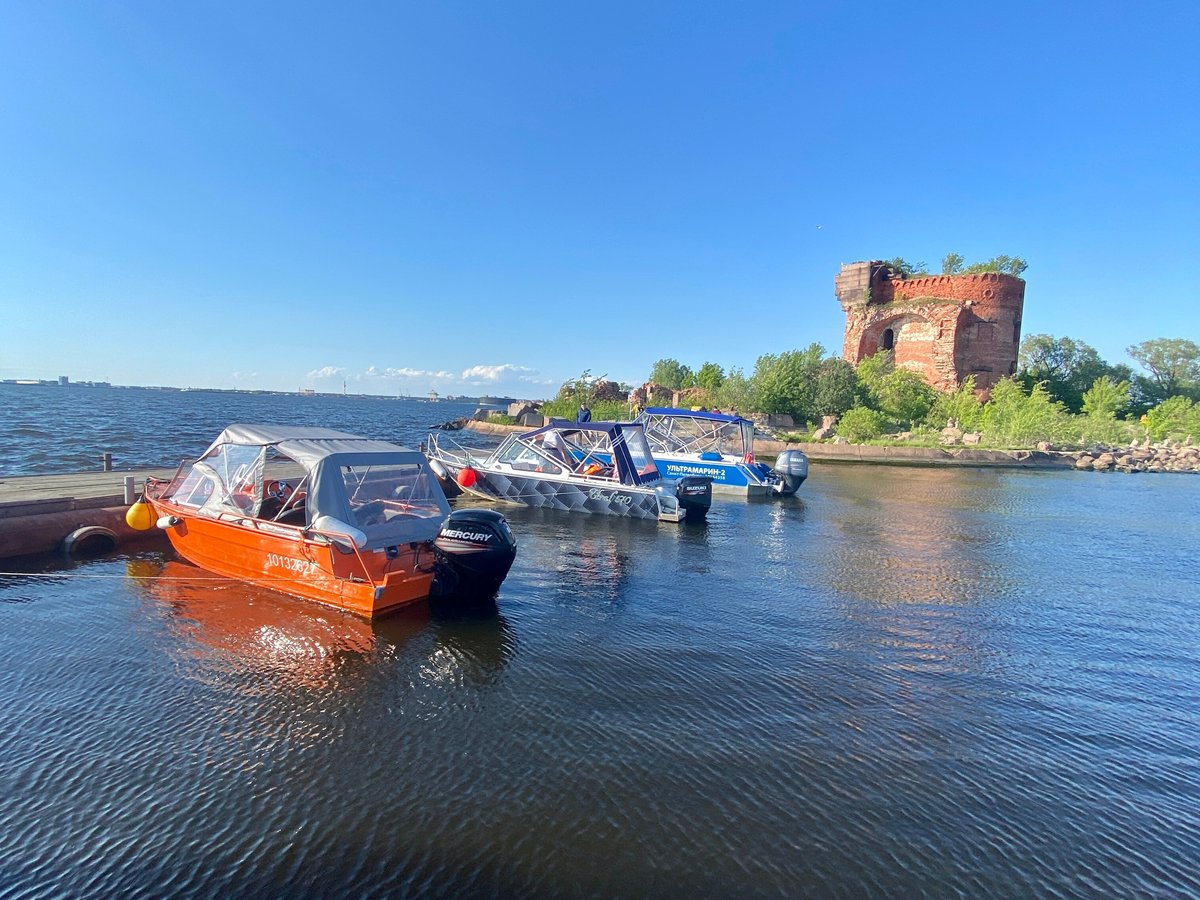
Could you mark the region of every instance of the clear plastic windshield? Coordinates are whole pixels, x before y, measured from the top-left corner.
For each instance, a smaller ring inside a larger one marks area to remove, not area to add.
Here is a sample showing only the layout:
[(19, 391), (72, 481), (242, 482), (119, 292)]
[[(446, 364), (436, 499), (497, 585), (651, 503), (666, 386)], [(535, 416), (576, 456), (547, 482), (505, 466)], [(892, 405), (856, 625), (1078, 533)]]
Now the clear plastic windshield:
[(182, 505), (191, 506), (213, 515), (228, 513), (236, 515), (254, 514), (261, 500), (262, 466), (261, 448), (237, 445), (223, 445), (201, 460), (194, 463), (187, 475), (172, 488), (167, 498)]
[(626, 445), (638, 476), (637, 481), (641, 481), (658, 477), (658, 470), (645, 435), (640, 429), (630, 429), (623, 432)]
[(753, 445), (753, 424), (749, 422), (729, 422), (683, 416), (649, 416), (646, 423), (646, 432), (653, 448), (659, 453), (690, 454), (713, 453), (741, 456)]
[(440, 488), (419, 464), (386, 463), (379, 465), (342, 466), (340, 471), (353, 518), (352, 524), (371, 535), (378, 525), (380, 531), (387, 531), (387, 524), (403, 518), (431, 518), (444, 516), (442, 508), (444, 501)]

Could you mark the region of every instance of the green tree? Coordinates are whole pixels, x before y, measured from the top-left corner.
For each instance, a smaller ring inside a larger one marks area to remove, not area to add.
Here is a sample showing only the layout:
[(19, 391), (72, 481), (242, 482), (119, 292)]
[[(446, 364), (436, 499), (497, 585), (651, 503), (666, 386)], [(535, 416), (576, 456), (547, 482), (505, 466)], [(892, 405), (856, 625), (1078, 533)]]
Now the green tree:
[(1022, 339), (1018, 357), (1020, 378), (1028, 392), (1034, 384), (1044, 383), (1051, 397), (1063, 403), (1069, 411), (1078, 412), (1082, 409), (1083, 395), (1099, 378), (1109, 376), (1115, 381), (1120, 381), (1121, 372), (1101, 359), (1097, 351), (1086, 343), (1066, 337), (1056, 338), (1047, 334), (1031, 334)]
[(696, 374), (695, 379), (697, 385), (715, 396), (724, 380), (725, 376), (722, 367), (715, 363), (705, 362)]
[(769, 354), (758, 357), (753, 377), (755, 408), (766, 413), (787, 414), (799, 421), (809, 421), (815, 416), (815, 388), (816, 376), (825, 353), (824, 348), (817, 342), (802, 351), (789, 351), (776, 355)]
[(980, 263), (975, 263), (965, 268), (965, 273), (971, 274), (991, 272), (1010, 275), (1018, 277), (1027, 269), (1028, 263), (1020, 257), (1010, 257), (1005, 254)]
[(885, 426), (884, 416), (879, 412), (864, 406), (857, 406), (846, 411), (838, 422), (837, 429), (838, 435), (853, 443), (861, 443), (881, 437)]
[(1102, 376), (1083, 395), (1083, 415), (1081, 419), (1081, 439), (1086, 443), (1118, 444), (1128, 440), (1132, 433), (1131, 424), (1117, 421), (1117, 413), (1126, 411), (1130, 403), (1130, 385), (1128, 381), (1117, 382), (1108, 376)]
[(888, 351), (881, 351), (860, 362), (858, 373), (867, 397), (867, 405), (881, 413), (891, 425), (905, 427), (925, 419), (937, 397), (937, 392), (920, 376), (908, 370), (895, 368), (892, 354)]
[(606, 401), (598, 396), (597, 385), (608, 380), (605, 375), (593, 377), (588, 370), (584, 370), (578, 377), (567, 382), (562, 385), (555, 399), (542, 404), (541, 411), (547, 417), (574, 419), (580, 404), (585, 403), (591, 408), (593, 417), (599, 420), (622, 419), (627, 418), (628, 406), (624, 401)]
[(1130, 385), (1128, 381), (1115, 382), (1110, 376), (1102, 376), (1095, 381), (1089, 390), (1082, 395), (1082, 410), (1085, 415), (1091, 417), (1111, 418), (1115, 419), (1117, 414), (1127, 410), (1131, 401)]
[(1142, 419), (1151, 440), (1159, 441), (1174, 435), (1195, 435), (1200, 432), (1200, 416), (1191, 398), (1176, 395), (1165, 400), (1148, 411)]
[(902, 257), (897, 257), (893, 259), (885, 261), (885, 264), (891, 267), (898, 273), (906, 277), (928, 274), (925, 262), (910, 263)]
[(650, 381), (664, 386), (673, 390), (678, 390), (694, 385), (694, 376), (690, 369), (676, 360), (669, 358), (655, 361), (650, 374)]
[(840, 415), (862, 401), (864, 394), (857, 372), (852, 364), (839, 357), (829, 357), (821, 362), (817, 369), (812, 411), (814, 418), (827, 415)]
[(962, 273), (964, 264), (964, 257), (960, 254), (951, 252), (944, 257), (942, 265), (942, 274), (947, 275), (954, 275)]
[(1145, 399), (1151, 403), (1157, 403), (1175, 396), (1184, 396), (1200, 400), (1200, 346), (1190, 340), (1161, 338), (1140, 343), (1127, 348), (1127, 353), (1149, 372), (1149, 377), (1141, 376), (1138, 380), (1138, 386)]
[(925, 419), (926, 423), (931, 427), (938, 429), (944, 428), (951, 419), (955, 420), (962, 430), (972, 432), (981, 430), (984, 404), (980, 401), (976, 393), (975, 375), (970, 375), (956, 391), (939, 394)]
[(865, 358), (858, 363), (857, 373), (863, 388), (869, 394), (878, 388), (886, 376), (894, 369), (893, 354), (889, 351), (880, 351), (870, 356)]
[(716, 395), (716, 402), (720, 408), (727, 411), (743, 413), (757, 409), (754, 403), (754, 389), (751, 380), (746, 377), (741, 368), (735, 367), (727, 373)]
[(937, 393), (920, 375), (905, 369), (896, 369), (886, 377), (873, 398), (880, 412), (895, 426), (905, 428), (924, 420), (936, 400)]
[(1003, 378), (991, 390), (991, 398), (983, 408), (982, 427), (989, 444), (1012, 447), (1029, 446), (1041, 440), (1063, 439), (1074, 431), (1070, 418), (1061, 404), (1053, 399), (1042, 384), (1036, 384), (1027, 396), (1020, 384), (1010, 378)]
[(570, 402), (575, 404), (586, 403), (590, 406), (594, 398), (594, 386), (596, 382), (603, 380), (606, 376), (591, 377), (590, 370), (584, 370), (578, 377), (563, 384), (558, 392), (557, 399)]

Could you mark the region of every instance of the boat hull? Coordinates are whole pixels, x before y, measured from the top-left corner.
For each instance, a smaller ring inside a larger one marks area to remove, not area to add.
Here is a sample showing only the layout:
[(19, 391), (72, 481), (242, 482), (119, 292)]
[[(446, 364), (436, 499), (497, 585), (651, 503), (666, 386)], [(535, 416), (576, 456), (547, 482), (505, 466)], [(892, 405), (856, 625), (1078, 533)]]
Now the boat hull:
[(687, 476), (699, 476), (711, 479), (713, 494), (744, 498), (759, 498), (771, 496), (776, 491), (773, 483), (761, 479), (743, 464), (724, 461), (697, 460), (693, 458), (656, 454), (655, 460), (660, 473), (666, 478), (679, 478)]
[(166, 518), (166, 533), (175, 551), (188, 561), (211, 572), (345, 610), (371, 618), (429, 597), (434, 577), (432, 549), (423, 545), (399, 547), (394, 557), (382, 551), (346, 552), (329, 543), (308, 538), (301, 529), (252, 519), (227, 520), (195, 515), (173, 504), (148, 498), (160, 521)]
[(655, 520), (660, 519), (660, 506), (657, 495), (649, 491), (631, 489), (607, 482), (591, 484), (524, 476), (516, 473), (492, 471), (471, 467), (476, 474), (475, 483), (463, 487), (466, 491), (487, 499), (516, 503), (535, 508), (549, 508), (572, 512)]

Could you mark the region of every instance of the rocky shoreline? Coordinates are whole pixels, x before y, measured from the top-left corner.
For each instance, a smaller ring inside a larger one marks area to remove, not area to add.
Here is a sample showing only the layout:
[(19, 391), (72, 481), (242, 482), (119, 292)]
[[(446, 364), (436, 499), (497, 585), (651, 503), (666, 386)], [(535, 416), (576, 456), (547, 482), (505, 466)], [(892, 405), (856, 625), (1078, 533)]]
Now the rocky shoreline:
[(1169, 441), (1139, 444), (1136, 440), (1128, 448), (1100, 448), (1075, 454), (1075, 469), (1102, 472), (1120, 472), (1124, 473), (1159, 472), (1200, 473), (1200, 448), (1194, 447), (1189, 439), (1181, 444)]

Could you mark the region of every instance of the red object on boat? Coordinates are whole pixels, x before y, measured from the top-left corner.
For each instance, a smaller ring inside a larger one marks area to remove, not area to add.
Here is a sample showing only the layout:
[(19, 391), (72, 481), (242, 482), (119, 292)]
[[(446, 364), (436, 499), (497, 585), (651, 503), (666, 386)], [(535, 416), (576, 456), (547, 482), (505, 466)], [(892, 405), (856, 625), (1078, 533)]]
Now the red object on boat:
[(475, 484), (477, 480), (478, 474), (472, 467), (466, 467), (460, 471), (457, 477), (457, 481), (460, 486), (469, 488)]

